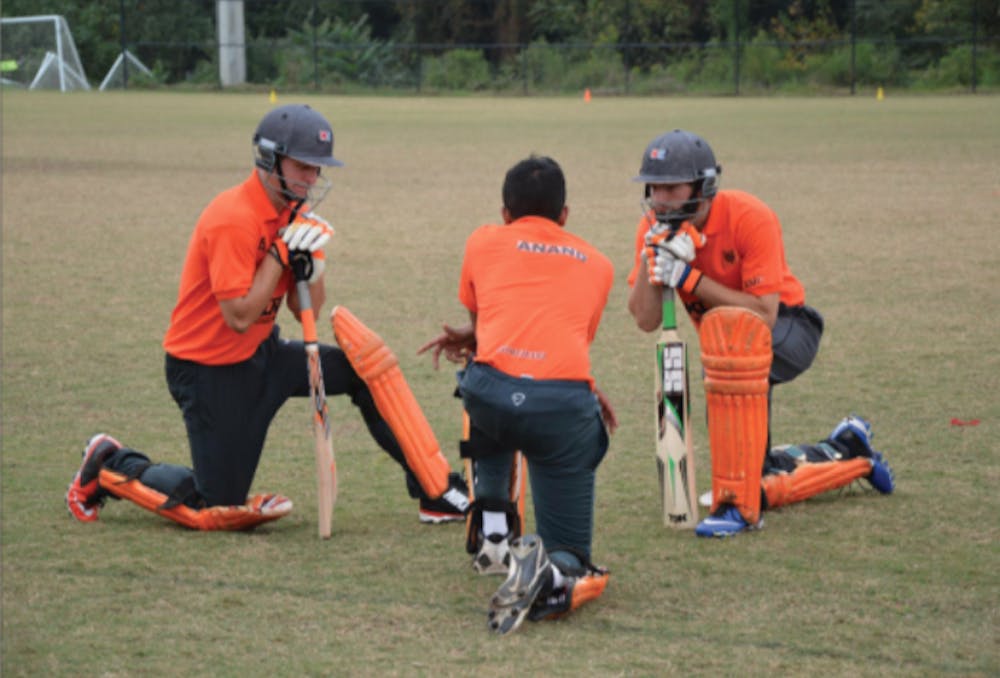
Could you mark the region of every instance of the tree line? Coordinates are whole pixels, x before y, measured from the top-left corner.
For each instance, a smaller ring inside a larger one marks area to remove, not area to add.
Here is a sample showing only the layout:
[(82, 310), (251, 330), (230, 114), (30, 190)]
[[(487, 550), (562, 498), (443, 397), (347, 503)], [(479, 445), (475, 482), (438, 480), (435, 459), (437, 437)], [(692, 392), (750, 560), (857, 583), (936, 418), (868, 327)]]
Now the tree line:
[[(862, 79), (890, 81), (949, 67), (957, 72), (978, 57), (982, 84), (1000, 78), (997, 55), (1000, 32), (1000, 0), (244, 0), (250, 81), (324, 87), (348, 85), (406, 86), (413, 81), (476, 89), (505, 83), (510, 87), (543, 82), (545, 70), (622, 81), (637, 88), (644, 79), (666, 88), (706, 78), (726, 79), (743, 69), (744, 76), (765, 87), (843, 69), (849, 42), (852, 72), (858, 68), (858, 44), (869, 45), (861, 55)], [(215, 0), (5, 0), (1, 8), (4, 17), (59, 13), (68, 19), (82, 61), (90, 77), (101, 77), (124, 46), (153, 67), (159, 83), (208, 82), (215, 76)]]

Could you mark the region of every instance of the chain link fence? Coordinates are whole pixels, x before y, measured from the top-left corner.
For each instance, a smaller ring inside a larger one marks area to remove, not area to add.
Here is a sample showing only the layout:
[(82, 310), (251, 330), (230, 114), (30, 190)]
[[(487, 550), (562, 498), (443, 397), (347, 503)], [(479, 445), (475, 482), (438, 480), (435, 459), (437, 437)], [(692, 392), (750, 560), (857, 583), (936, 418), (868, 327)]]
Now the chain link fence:
[[(609, 95), (820, 93), (854, 93), (859, 89), (891, 88), (933, 91), (1000, 91), (1000, 45), (995, 37), (983, 35), (974, 21), (967, 34), (907, 39), (853, 33), (820, 40), (773, 40), (762, 33), (750, 40), (694, 42), (522, 43), (424, 43), (377, 36), (365, 13), (351, 19), (323, 16), (317, 11), (283, 19), (279, 37), (274, 37), (273, 16), (282, 4), (267, 0), (244, 0), (245, 37), (220, 43), (216, 30), (216, 6), (212, 0), (180, 2), (167, 17), (150, 14), (146, 2), (121, 0), (115, 39), (104, 41), (84, 55), (83, 64), (91, 81), (113, 87), (136, 88), (176, 87), (221, 88), (219, 53), (244, 55), (238, 87), (342, 93), (373, 92), (426, 93), (477, 92), (526, 95), (558, 94), (585, 91)], [(263, 30), (265, 14), (271, 18), (269, 31)], [(395, 35), (415, 34), (415, 30), (396, 30)]]

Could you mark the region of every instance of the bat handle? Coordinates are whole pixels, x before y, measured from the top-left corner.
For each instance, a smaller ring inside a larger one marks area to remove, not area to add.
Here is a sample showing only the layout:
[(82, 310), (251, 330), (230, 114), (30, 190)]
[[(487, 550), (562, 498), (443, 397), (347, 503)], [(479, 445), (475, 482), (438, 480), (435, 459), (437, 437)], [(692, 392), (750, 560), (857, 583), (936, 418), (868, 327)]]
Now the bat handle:
[(303, 338), (306, 344), (318, 342), (318, 336), (315, 323), (315, 315), (312, 308), (311, 297), (307, 280), (298, 280), (296, 283), (296, 288), (299, 300), (300, 310), (300, 317), (303, 330)]
[(667, 286), (663, 286), (662, 291), (662, 329), (676, 329), (677, 324), (676, 319), (676, 315), (674, 299), (674, 290)]

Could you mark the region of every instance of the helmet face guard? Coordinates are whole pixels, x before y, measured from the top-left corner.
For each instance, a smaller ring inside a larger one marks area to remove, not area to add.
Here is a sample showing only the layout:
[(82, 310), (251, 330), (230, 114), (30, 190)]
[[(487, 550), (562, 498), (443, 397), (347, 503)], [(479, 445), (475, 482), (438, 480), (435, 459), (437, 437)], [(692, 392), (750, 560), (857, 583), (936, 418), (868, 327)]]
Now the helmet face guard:
[[(682, 204), (679, 208), (671, 210), (664, 204), (653, 200), (650, 184), (646, 184), (645, 196), (642, 202), (644, 212), (652, 211), (659, 223), (669, 225), (671, 230), (675, 230), (685, 221), (690, 220), (696, 216), (703, 203), (709, 202), (717, 190), (711, 190), (711, 196), (705, 196), (705, 187), (711, 179), (717, 187), (718, 180), (712, 169), (713, 176), (693, 182), (694, 192), (691, 197)], [(672, 182), (650, 182), (654, 183), (674, 183)]]
[(255, 165), (259, 168), (265, 170), (269, 176), (277, 176), (279, 185), (278, 194), (290, 204), (305, 203), (314, 208), (323, 200), (332, 188), (332, 182), (320, 173), (313, 184), (292, 180), (285, 176), (280, 163), (280, 158), (293, 156), (277, 152), (276, 145), (272, 140), (262, 138), (254, 141)]
[[(721, 168), (716, 162), (714, 154), (706, 141), (693, 133), (677, 129), (656, 138), (646, 147), (638, 174), (632, 181), (645, 183), (643, 206), (647, 210), (652, 210), (659, 222), (668, 224), (675, 229), (683, 222), (695, 216), (703, 203), (712, 199), (717, 193)], [(651, 198), (651, 184), (693, 184), (694, 194), (679, 209), (669, 210), (662, 204), (654, 203)]]

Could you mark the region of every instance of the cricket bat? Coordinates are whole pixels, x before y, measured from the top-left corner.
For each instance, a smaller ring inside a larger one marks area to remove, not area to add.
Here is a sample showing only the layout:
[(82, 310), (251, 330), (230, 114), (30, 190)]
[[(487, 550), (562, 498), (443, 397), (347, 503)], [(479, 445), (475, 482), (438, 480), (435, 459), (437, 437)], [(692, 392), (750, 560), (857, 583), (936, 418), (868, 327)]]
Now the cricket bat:
[(331, 536), (333, 511), (337, 496), (337, 478), (330, 423), (319, 353), (314, 309), (312, 309), (308, 281), (298, 279), (296, 286), (300, 304), (300, 314), (307, 361), (309, 385), (310, 407), (313, 422), (318, 494), (318, 537), (325, 539)]
[(698, 522), (698, 509), (694, 465), (693, 444), (690, 420), (689, 381), (687, 347), (677, 331), (673, 289), (664, 286), (662, 293), (663, 302), (662, 325), (656, 348), (655, 396), (656, 400), (656, 454), (664, 525), (675, 528), (693, 528)]

